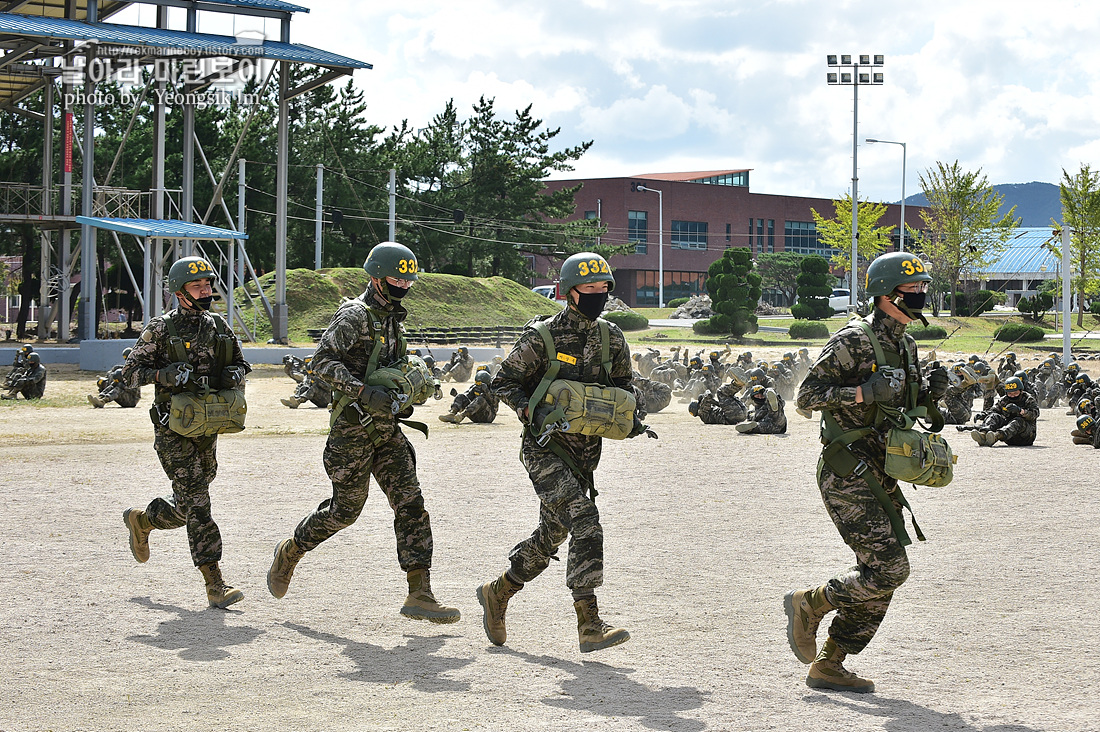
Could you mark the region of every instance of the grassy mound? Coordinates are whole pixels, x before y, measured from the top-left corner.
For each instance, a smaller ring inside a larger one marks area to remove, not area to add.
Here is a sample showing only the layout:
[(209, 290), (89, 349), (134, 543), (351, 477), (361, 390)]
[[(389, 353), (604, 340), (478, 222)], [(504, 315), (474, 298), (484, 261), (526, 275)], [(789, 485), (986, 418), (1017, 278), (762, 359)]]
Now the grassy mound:
[[(536, 315), (553, 314), (560, 310), (560, 306), (520, 284), (502, 277), (474, 278), (443, 274), (423, 274), (404, 301), (411, 313), (405, 326), (412, 329), (428, 327), (520, 326)], [(308, 330), (326, 327), (343, 298), (359, 296), (366, 287), (369, 278), (361, 268), (333, 268), (316, 271), (305, 269), (287, 270), (288, 331), (290, 342), (310, 343)], [(251, 306), (242, 288), (237, 288), (234, 296), (244, 319), (251, 326), (255, 320), (257, 338), (261, 343), (271, 337), (271, 328), (253, 283), (249, 289), (254, 299)], [(274, 300), (274, 272), (259, 278), (269, 302)]]

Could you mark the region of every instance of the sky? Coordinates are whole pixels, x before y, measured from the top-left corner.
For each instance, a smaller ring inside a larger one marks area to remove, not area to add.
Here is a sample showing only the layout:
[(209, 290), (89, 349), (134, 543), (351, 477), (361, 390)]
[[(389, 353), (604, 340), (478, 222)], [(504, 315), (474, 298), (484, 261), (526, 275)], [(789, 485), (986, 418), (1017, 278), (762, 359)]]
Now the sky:
[[(294, 15), (290, 39), (373, 64), (374, 69), (355, 71), (354, 82), (365, 94), (368, 121), (389, 128), (407, 119), (412, 127), (425, 127), (452, 97), (464, 117), (480, 96), (495, 98), (498, 115), (527, 107), (550, 128), (560, 128), (557, 149), (594, 141), (573, 171), (552, 177), (621, 177), (647, 173), (749, 168), (752, 192), (834, 198), (850, 193), (852, 184), (853, 87), (826, 84), (826, 54), (884, 54), (884, 84), (858, 88), (858, 190), (861, 200), (896, 201), (902, 197), (902, 146), (865, 143), (867, 138), (905, 142), (905, 194), (920, 192), (919, 176), (939, 161), (986, 174), (989, 183), (1061, 182), (1063, 170), (1073, 174), (1084, 164), (1100, 167), (1100, 10), (1095, 0), (923, 0), (918, 3), (798, 0), (417, 0), (411, 3), (340, 0), (291, 0), (311, 11)], [(263, 31), (262, 20), (239, 17), (231, 28), (200, 20), (200, 32)], [(268, 21), (267, 36), (278, 37), (274, 21)]]

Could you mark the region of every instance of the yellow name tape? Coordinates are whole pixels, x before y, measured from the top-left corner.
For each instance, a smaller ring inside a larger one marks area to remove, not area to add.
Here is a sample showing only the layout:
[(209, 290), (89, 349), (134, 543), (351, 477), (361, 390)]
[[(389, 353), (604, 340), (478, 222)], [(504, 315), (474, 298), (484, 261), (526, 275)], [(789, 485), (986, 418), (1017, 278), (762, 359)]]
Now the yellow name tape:
[(557, 360), (572, 365), (576, 365), (577, 359), (573, 357), (566, 354), (559, 353), (557, 356)]

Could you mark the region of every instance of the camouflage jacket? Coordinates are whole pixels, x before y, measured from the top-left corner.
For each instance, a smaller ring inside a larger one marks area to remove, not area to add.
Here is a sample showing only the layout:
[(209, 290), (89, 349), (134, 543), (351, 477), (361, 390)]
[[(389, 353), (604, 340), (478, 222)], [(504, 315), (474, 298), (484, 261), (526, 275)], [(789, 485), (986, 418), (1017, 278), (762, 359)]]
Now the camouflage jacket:
[[(835, 333), (826, 344), (798, 390), (796, 402), (798, 408), (817, 411), (830, 410), (841, 429), (845, 431), (872, 425), (874, 417), (875, 404), (856, 403), (856, 389), (871, 378), (876, 361), (873, 345), (864, 330), (854, 322), (850, 322)], [(903, 349), (909, 353), (909, 362), (915, 368), (918, 361), (915, 340), (905, 333), (906, 326), (876, 307), (871, 314), (862, 320), (869, 323), (885, 354), (901, 354)], [(851, 444), (851, 450), (862, 459), (872, 459), (881, 464), (885, 459), (885, 428)], [(887, 406), (904, 407), (904, 394), (912, 378), (921, 378), (911, 371), (906, 374), (906, 386)], [(927, 391), (922, 380), (918, 401), (923, 399)]]
[[(123, 367), (122, 382), (133, 389), (156, 381), (156, 371), (167, 366), (174, 361), (169, 344), (170, 334), (165, 318), (170, 317), (178, 335), (184, 343), (187, 355), (187, 362), (192, 366), (191, 381), (207, 376), (213, 388), (219, 385), (221, 373), (218, 369), (216, 354), (217, 337), (219, 330), (215, 319), (220, 320), (224, 332), (231, 332), (221, 315), (205, 311), (179, 308), (161, 316), (152, 318), (144, 328)], [(227, 366), (243, 367), (246, 373), (251, 371), (251, 366), (245, 361), (239, 339), (234, 337), (233, 354)], [(167, 399), (172, 391), (158, 383), (155, 388), (156, 401)]]
[[(399, 303), (389, 301), (377, 292), (371, 283), (362, 295), (341, 305), (322, 336), (311, 363), (313, 373), (334, 390), (356, 399), (365, 383), (366, 371), (377, 338), (382, 342), (377, 368), (395, 365), (406, 357), (401, 325), (407, 316), (407, 310)], [(376, 331), (372, 326), (372, 317), (365, 305), (375, 312), (380, 327)]]
[[(597, 322), (586, 318), (571, 307), (545, 321), (552, 337), (560, 366), (557, 378), (588, 383), (599, 383), (601, 374), (601, 336)], [(492, 384), (493, 391), (526, 422), (523, 412), (550, 365), (541, 335), (532, 327), (526, 327), (504, 361)], [(634, 391), (632, 381), (633, 376), (629, 347), (619, 327), (609, 322), (610, 375), (613, 386)], [(570, 455), (582, 470), (593, 470), (598, 462), (602, 438), (577, 434), (559, 434), (553, 437)], [(524, 440), (534, 442), (525, 429)]]
[[(1010, 418), (1016, 416), (1027, 422), (1036, 423), (1040, 411), (1038, 402), (1035, 396), (1025, 390), (1023, 394), (1019, 397), (1014, 399), (1004, 395), (998, 396), (991, 411), (994, 412), (1001, 412)], [(1019, 406), (1021, 410), (1020, 415), (1012, 415), (1005, 411), (1008, 406), (1014, 404)]]

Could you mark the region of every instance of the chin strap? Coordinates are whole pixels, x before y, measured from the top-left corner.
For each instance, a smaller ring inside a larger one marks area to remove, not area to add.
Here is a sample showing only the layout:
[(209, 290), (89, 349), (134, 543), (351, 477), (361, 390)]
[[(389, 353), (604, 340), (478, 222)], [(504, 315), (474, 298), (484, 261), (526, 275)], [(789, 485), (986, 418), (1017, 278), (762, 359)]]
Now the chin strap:
[(900, 311), (912, 320), (920, 320), (924, 327), (930, 326), (922, 311), (913, 311), (904, 303), (904, 299), (899, 296), (891, 297), (891, 300)]

